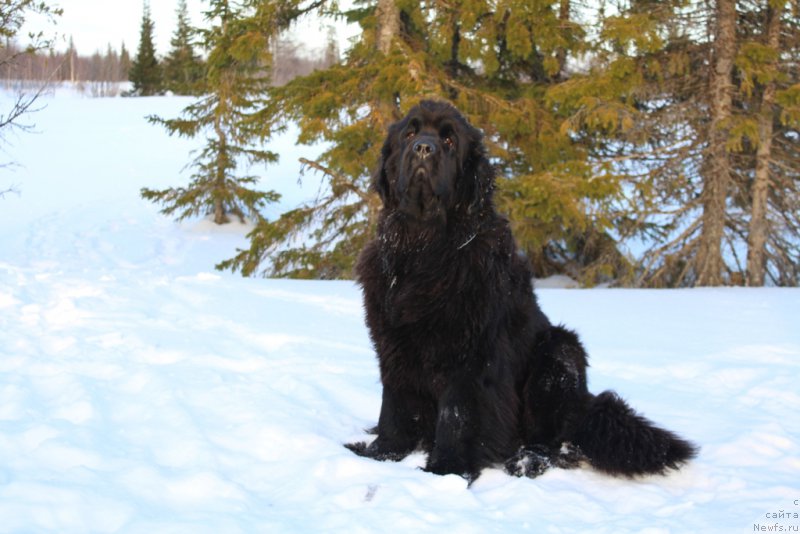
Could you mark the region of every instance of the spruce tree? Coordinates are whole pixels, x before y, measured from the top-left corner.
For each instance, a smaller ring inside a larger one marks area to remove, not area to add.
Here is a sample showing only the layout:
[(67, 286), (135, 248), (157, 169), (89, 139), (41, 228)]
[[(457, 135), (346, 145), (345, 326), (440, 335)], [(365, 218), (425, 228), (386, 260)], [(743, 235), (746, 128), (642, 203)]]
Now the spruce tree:
[(212, 215), (215, 224), (227, 223), (231, 214), (243, 222), (246, 217), (260, 221), (262, 208), (278, 199), (277, 193), (254, 189), (259, 178), (255, 175), (238, 175), (237, 170), (243, 165), (267, 164), (276, 160), (277, 155), (258, 146), (265, 136), (264, 131), (253, 128), (253, 117), (258, 109), (269, 80), (262, 71), (268, 63), (268, 36), (252, 18), (246, 17), (239, 10), (244, 8), (227, 0), (210, 0), (210, 8), (205, 14), (209, 28), (200, 31), (208, 56), (206, 64), (206, 80), (207, 94), (183, 110), (181, 117), (173, 119), (150, 117), (151, 122), (162, 125), (172, 134), (188, 137), (206, 135), (207, 143), (191, 163), (195, 171), (188, 186), (160, 190), (142, 189), (143, 198), (162, 204), (164, 214), (177, 214), (178, 220), (197, 215)]
[(177, 11), (177, 26), (171, 40), (171, 50), (163, 62), (163, 70), (164, 88), (178, 94), (200, 94), (203, 90), (202, 84), (204, 72), (202, 62), (196, 53), (192, 42), (193, 34), (190, 24), (186, 0), (179, 0)]
[(538, 1), (420, 3), (382, 0), (358, 3), (345, 16), (361, 25), (362, 34), (341, 63), (271, 90), (269, 105), (262, 111), (265, 123), (291, 121), (300, 125), (299, 143), (328, 142), (330, 147), (317, 161), (304, 160), (307, 169), (324, 175), (327, 186), (319, 198), (272, 221), (262, 221), (251, 235), (251, 247), (219, 266), (251, 275), (257, 273), (306, 277), (349, 278), (354, 259), (370, 235), (380, 203), (367, 186), (388, 126), (424, 97), (450, 100), (477, 126), (485, 131), (487, 144), (499, 167), (502, 208), (511, 215), (520, 244), (531, 257), (539, 275), (570, 269), (575, 276), (585, 275), (588, 283), (622, 275), (630, 268), (607, 234), (612, 222), (610, 199), (621, 194), (617, 178), (609, 173), (596, 174), (587, 160), (586, 148), (559, 127), (563, 119), (545, 97), (547, 88), (567, 76), (566, 63), (585, 50), (582, 25), (572, 19), (569, 2)]
[[(565, 125), (573, 135), (593, 139), (593, 158), (625, 177), (626, 201), (635, 216), (617, 227), (621, 234), (643, 242), (648, 247), (638, 269), (638, 283), (662, 287), (744, 283), (746, 268), (742, 251), (748, 248), (748, 223), (768, 220), (767, 258), (757, 262), (771, 265), (773, 282), (795, 285), (799, 282), (794, 242), (798, 237), (797, 150), (771, 150), (767, 115), (777, 131), (770, 137), (776, 142), (795, 137), (797, 121), (792, 94), (797, 94), (796, 45), (785, 38), (778, 49), (767, 44), (769, 9), (780, 11), (783, 21), (795, 20), (787, 2), (772, 0), (732, 3), (727, 0), (704, 2), (636, 0), (619, 12), (604, 18), (598, 51), (589, 72), (553, 89), (550, 96), (569, 117)], [(781, 81), (772, 104), (762, 102), (771, 81)], [(764, 214), (764, 185), (769, 191), (768, 214)], [(769, 181), (763, 177), (768, 166)], [(794, 141), (780, 146), (797, 146)]]
[(140, 41), (136, 56), (133, 61), (128, 75), (133, 85), (133, 93), (139, 96), (148, 96), (160, 93), (162, 89), (161, 69), (157, 58), (153, 40), (154, 24), (151, 18), (149, 2), (145, 1), (143, 5), (143, 12), (140, 30)]
[(723, 284), (723, 244), (728, 200), (732, 181), (732, 171), (728, 148), (728, 141), (733, 110), (733, 69), (737, 46), (735, 0), (716, 0), (713, 18), (715, 22), (709, 94), (710, 98), (710, 118), (706, 166), (704, 173), (702, 196), (702, 222), (697, 248), (696, 285), (716, 286)]
[(67, 53), (67, 61), (64, 63), (68, 72), (63, 79), (68, 80), (72, 83), (76, 82), (78, 78), (77, 73), (77, 62), (78, 54), (75, 46), (73, 37), (70, 35)]
[[(780, 0), (713, 0), (630, 0), (608, 13), (569, 1), (461, 1), (422, 4), (397, 0), (358, 3), (345, 15), (362, 26), (362, 34), (341, 63), (270, 90), (269, 102), (258, 116), (264, 125), (293, 122), (300, 126), (299, 143), (327, 142), (331, 148), (314, 161), (305, 159), (305, 170), (323, 174), (326, 186), (317, 199), (272, 221), (262, 220), (251, 235), (251, 246), (220, 266), (244, 273), (312, 277), (348, 277), (355, 257), (370, 233), (379, 205), (367, 188), (387, 126), (422, 98), (442, 98), (454, 103), (482, 130), (499, 172), (499, 205), (510, 217), (521, 246), (531, 260), (538, 276), (564, 271), (589, 284), (609, 280), (659, 286), (681, 286), (743, 283), (746, 271), (743, 252), (752, 231), (751, 250), (762, 249), (765, 275), (775, 283), (798, 284), (796, 242), (800, 234), (797, 132), (799, 101), (796, 5)], [(767, 44), (767, 6), (781, 12), (784, 25), (777, 59)], [(289, 20), (303, 2), (292, 2), (289, 9), (271, 11), (272, 20)], [(769, 156), (763, 136), (770, 106), (774, 125)], [(765, 245), (753, 225), (762, 219), (767, 221)], [(770, 168), (766, 209), (763, 199), (764, 166)], [(635, 258), (626, 249), (644, 244), (645, 254)], [(768, 79), (775, 80), (774, 103), (769, 105)]]
[[(626, 227), (627, 237), (635, 235), (650, 246), (639, 272), (639, 283), (660, 286), (695, 285), (700, 272), (704, 207), (727, 193), (726, 189), (716, 189), (717, 195), (703, 194), (705, 175), (717, 167), (709, 165), (710, 129), (713, 42), (698, 38), (697, 20), (712, 26), (713, 17), (701, 7), (681, 0), (669, 0), (657, 3), (647, 0), (635, 0), (619, 12), (602, 19), (601, 44), (590, 71), (553, 90), (551, 96), (569, 118), (564, 124), (571, 132), (594, 140), (593, 158), (618, 172), (625, 173), (630, 210), (638, 214)], [(713, 244), (706, 239), (707, 250)], [(726, 228), (724, 218), (720, 227)]]
[(800, 152), (797, 141), (800, 128), (800, 73), (796, 67), (800, 52), (800, 21), (797, 16), (798, 7), (785, 0), (763, 0), (741, 3), (738, 30), (741, 44), (736, 59), (737, 76), (740, 101), (734, 126), (734, 159), (739, 195), (736, 203), (739, 208), (736, 223), (747, 242), (745, 283), (750, 286), (761, 286), (769, 283), (779, 285), (800, 285), (800, 252), (796, 245), (800, 230)]
[(129, 53), (126, 47), (124, 42), (122, 42), (120, 52), (119, 66), (118, 79), (121, 81), (130, 80), (131, 60)]

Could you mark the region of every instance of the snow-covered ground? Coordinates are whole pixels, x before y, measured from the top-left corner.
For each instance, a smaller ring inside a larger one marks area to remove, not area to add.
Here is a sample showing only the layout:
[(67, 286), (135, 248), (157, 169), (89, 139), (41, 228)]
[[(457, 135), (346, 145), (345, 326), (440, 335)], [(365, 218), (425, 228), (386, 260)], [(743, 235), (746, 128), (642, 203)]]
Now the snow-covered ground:
[[(33, 118), (40, 133), (12, 137), (2, 161), (16, 160), (17, 169), (0, 169), (0, 191), (15, 183), (20, 192), (0, 200), (0, 532), (456, 532), (709, 532), (800, 531), (800, 290), (707, 289), (676, 291), (540, 289), (540, 301), (552, 319), (578, 329), (591, 355), (590, 383), (594, 392), (613, 387), (642, 413), (702, 446), (699, 458), (678, 473), (632, 481), (609, 478), (587, 470), (552, 470), (536, 480), (514, 478), (490, 469), (469, 489), (460, 477), (427, 475), (421, 453), (398, 463), (382, 463), (354, 456), (341, 443), (364, 438), (362, 429), (376, 422), (380, 403), (378, 372), (363, 320), (358, 288), (352, 283), (246, 279), (212, 269), (245, 243), (242, 228), (217, 229), (202, 220), (175, 224), (138, 196), (139, 188), (182, 184), (181, 170), (196, 142), (171, 138), (142, 118), (151, 113), (173, 116), (190, 101), (181, 98), (87, 99), (62, 92)], [(298, 151), (288, 137), (281, 142), (282, 165), (267, 171), (290, 207), (315, 191), (295, 188)]]

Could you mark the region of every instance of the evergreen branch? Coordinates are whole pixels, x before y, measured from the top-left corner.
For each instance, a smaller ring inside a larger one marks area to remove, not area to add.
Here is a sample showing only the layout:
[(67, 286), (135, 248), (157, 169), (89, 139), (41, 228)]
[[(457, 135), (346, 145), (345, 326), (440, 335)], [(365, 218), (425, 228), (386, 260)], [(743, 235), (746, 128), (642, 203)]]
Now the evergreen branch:
[[(644, 259), (642, 265), (643, 269), (638, 281), (639, 284), (644, 280), (658, 280), (670, 270), (672, 262), (677, 258), (689, 258), (686, 263), (683, 269), (678, 275), (673, 285), (678, 286), (683, 280), (688, 272), (688, 270), (693, 263), (693, 254), (689, 253), (699, 245), (698, 238), (688, 239), (701, 228), (702, 221), (698, 218), (688, 227), (678, 236), (668, 242), (650, 250)], [(662, 261), (662, 265), (654, 271), (649, 272), (650, 268), (657, 261)], [(681, 247), (667, 255), (667, 252), (679, 243), (683, 243)]]
[(355, 186), (348, 180), (341, 175), (329, 168), (324, 166), (318, 162), (301, 157), (299, 160), (302, 165), (310, 167), (332, 178), (332, 185), (335, 187), (341, 187), (357, 195), (364, 203), (370, 203), (370, 196), (365, 193)]
[(656, 159), (657, 156), (664, 155), (673, 156), (684, 153), (686, 148), (684, 140), (679, 140), (674, 143), (669, 145), (658, 147), (647, 147), (644, 151), (639, 153), (635, 152), (630, 152), (617, 156), (603, 157), (602, 162), (618, 162), (643, 160), (660, 161)]

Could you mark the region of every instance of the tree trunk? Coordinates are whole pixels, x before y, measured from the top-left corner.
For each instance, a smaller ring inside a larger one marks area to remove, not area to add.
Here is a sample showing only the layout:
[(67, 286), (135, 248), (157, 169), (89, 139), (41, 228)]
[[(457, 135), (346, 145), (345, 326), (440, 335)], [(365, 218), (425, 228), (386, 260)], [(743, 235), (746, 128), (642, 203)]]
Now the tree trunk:
[(697, 285), (706, 286), (716, 286), (724, 283), (722, 275), (724, 264), (722, 256), (722, 243), (724, 236), (728, 188), (731, 181), (731, 172), (726, 145), (728, 138), (728, 124), (732, 108), (732, 76), (736, 47), (736, 19), (735, 0), (716, 0), (716, 34), (713, 48), (714, 52), (713, 70), (710, 79), (710, 102), (711, 120), (709, 135), (708, 165), (704, 177), (702, 229), (697, 257)]
[(227, 135), (221, 123), (221, 117), (217, 115), (214, 122), (215, 133), (219, 141), (219, 148), (216, 157), (216, 173), (214, 185), (213, 184), (214, 191), (212, 195), (214, 200), (214, 222), (219, 225), (225, 224), (229, 222), (222, 197), (222, 193), (226, 186), (225, 182), (227, 166), (227, 159), (229, 156), (227, 149)]
[[(400, 16), (400, 11), (396, 4), (395, 0), (379, 0), (376, 8), (377, 26), (377, 32), (376, 39), (379, 51), (386, 56), (391, 52), (393, 40), (400, 38), (401, 25)], [(391, 100), (373, 101), (372, 106), (374, 118), (382, 131), (399, 118), (399, 112), (397, 98)], [(408, 74), (414, 79), (420, 74), (411, 66)]]
[[(776, 87), (774, 80), (770, 80), (764, 88), (758, 119), (759, 146), (757, 150), (755, 175), (752, 190), (752, 202), (748, 236), (747, 271), (747, 286), (764, 286), (766, 263), (765, 258), (768, 230), (767, 213), (770, 184), (770, 165), (772, 157), (772, 145), (774, 108)], [(767, 46), (778, 54), (780, 50), (781, 11), (767, 5)], [(771, 70), (777, 69), (777, 65), (773, 62)]]
[(388, 54), (390, 52), (393, 39), (399, 34), (400, 28), (400, 20), (399, 11), (394, 0), (379, 0), (376, 11), (378, 26), (378, 31), (377, 42), (379, 50), (384, 54)]
[[(560, 0), (559, 9), (559, 14), (560, 28), (562, 35), (566, 35), (570, 20), (570, 16), (571, 4), (570, 0)], [(563, 46), (559, 46), (556, 51), (556, 56), (559, 67), (559, 71), (555, 78), (559, 80), (563, 79), (566, 70), (567, 50), (567, 46), (565, 43)]]

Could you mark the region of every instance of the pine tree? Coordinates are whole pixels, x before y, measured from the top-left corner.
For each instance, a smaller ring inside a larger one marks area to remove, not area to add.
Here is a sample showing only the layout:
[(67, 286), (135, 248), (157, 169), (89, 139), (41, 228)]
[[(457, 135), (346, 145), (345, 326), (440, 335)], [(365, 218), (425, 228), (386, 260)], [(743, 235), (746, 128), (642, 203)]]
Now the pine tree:
[(141, 96), (148, 96), (157, 94), (162, 91), (162, 84), (161, 69), (157, 58), (153, 40), (154, 24), (151, 18), (149, 3), (145, 0), (143, 7), (143, 13), (140, 32), (140, 41), (136, 56), (131, 65), (129, 77), (133, 85), (134, 94)]
[[(639, 282), (655, 286), (696, 285), (702, 271), (721, 276), (721, 248), (727, 226), (726, 203), (729, 179), (724, 141), (727, 122), (711, 108), (716, 103), (721, 110), (730, 110), (730, 102), (724, 100), (730, 85), (730, 51), (724, 51), (721, 71), (715, 78), (713, 71), (715, 39), (706, 39), (705, 28), (714, 28), (715, 17), (700, 4), (681, 0), (658, 2), (635, 0), (624, 10), (605, 19), (600, 37), (605, 44), (592, 70), (556, 96), (571, 114), (569, 125), (574, 131), (598, 140), (596, 158), (628, 173), (627, 188), (632, 210), (639, 215), (628, 232), (643, 237), (651, 246), (644, 258)], [(721, 94), (719, 103), (710, 98), (715, 80)], [(717, 132), (715, 144), (711, 139), (712, 130)]]
[(125, 81), (130, 79), (131, 61), (129, 53), (126, 47), (124, 42), (122, 42), (120, 51), (119, 60), (119, 70), (117, 74), (119, 81)]
[[(361, 36), (342, 63), (271, 90), (270, 104), (263, 112), (265, 123), (291, 121), (300, 125), (300, 143), (328, 142), (330, 147), (317, 161), (304, 160), (307, 169), (324, 174), (328, 186), (316, 201), (282, 215), (277, 221), (262, 221), (251, 235), (251, 247), (220, 266), (240, 271), (246, 275), (260, 273), (306, 277), (349, 278), (354, 259), (370, 235), (379, 205), (367, 186), (388, 126), (424, 97), (453, 101), (477, 127), (484, 129), (491, 153), (499, 163), (502, 208), (512, 216), (519, 241), (534, 261), (538, 275), (573, 268), (576, 275), (586, 274), (589, 284), (605, 276), (620, 276), (629, 266), (609, 238), (611, 198), (620, 194), (617, 178), (607, 173), (596, 176), (586, 158), (587, 150), (561, 129), (559, 111), (545, 99), (546, 88), (567, 76), (566, 63), (584, 50), (582, 26), (570, 18), (569, 2), (538, 1), (419, 3), (381, 0), (376, 3), (360, 2), (346, 16), (363, 27)], [(302, 236), (302, 246), (290, 244)]]
[(193, 34), (190, 24), (186, 0), (179, 0), (177, 11), (177, 26), (171, 41), (171, 49), (163, 64), (164, 88), (178, 94), (202, 94), (203, 68), (201, 60), (195, 52), (192, 40)]
[(739, 29), (741, 44), (736, 60), (741, 101), (735, 127), (737, 134), (735, 148), (741, 210), (737, 222), (747, 241), (746, 285), (761, 286), (768, 282), (780, 285), (800, 285), (800, 253), (795, 244), (800, 233), (800, 160), (797, 148), (798, 129), (800, 125), (800, 74), (796, 66), (800, 51), (800, 23), (796, 14), (800, 6), (791, 6), (787, 0), (758, 0), (740, 3), (740, 20)]
[(70, 36), (68, 48), (67, 53), (68, 58), (66, 63), (66, 67), (68, 72), (64, 79), (68, 80), (72, 83), (76, 82), (78, 78), (76, 64), (78, 55), (75, 46), (74, 41), (72, 36)]
[[(756, 179), (757, 146), (762, 149), (762, 170), (767, 157), (757, 124), (767, 78), (747, 71), (747, 30), (753, 39), (766, 39), (765, 4), (782, 10), (785, 27), (776, 66), (750, 58), (754, 68), (777, 70), (766, 215), (767, 228), (765, 271), (774, 283), (797, 284), (798, 196), (797, 129), (800, 99), (797, 64), (797, 7), (781, 0), (659, 0), (633, 0), (619, 4), (612, 14), (565, 0), (423, 3), (383, 0), (359, 3), (346, 16), (362, 26), (362, 35), (340, 64), (270, 90), (270, 100), (259, 116), (265, 125), (290, 122), (300, 125), (300, 143), (328, 142), (331, 148), (314, 161), (304, 159), (305, 169), (324, 175), (326, 186), (317, 199), (272, 221), (261, 221), (251, 236), (251, 246), (220, 266), (244, 273), (311, 277), (348, 277), (354, 259), (370, 233), (378, 207), (367, 186), (386, 127), (422, 98), (439, 98), (453, 101), (483, 131), (499, 172), (499, 205), (510, 216), (517, 238), (540, 276), (564, 271), (590, 284), (606, 280), (627, 283), (636, 273), (638, 283), (662, 287), (743, 283), (745, 270), (742, 258), (754, 206), (764, 202)], [(626, 247), (643, 242), (645, 255), (634, 259)], [(758, 79), (751, 96), (743, 89), (748, 79)], [(283, 20), (291, 20), (292, 9), (285, 9)]]
[(327, 42), (322, 62), (324, 66), (334, 65), (340, 61), (340, 52), (336, 37), (336, 29), (332, 26), (328, 26)]
[[(595, 159), (626, 175), (626, 199), (635, 218), (616, 227), (622, 234), (650, 244), (639, 269), (640, 283), (657, 286), (683, 286), (743, 283), (745, 269), (740, 252), (747, 247), (748, 219), (762, 200), (757, 193), (757, 147), (766, 158), (766, 117), (756, 118), (762, 111), (770, 115), (779, 134), (772, 136), (773, 141), (796, 135), (789, 127), (793, 120), (793, 84), (797, 84), (796, 48), (782, 42), (785, 53), (776, 57), (763, 46), (767, 33), (766, 1), (732, 3), (727, 0), (713, 2), (636, 0), (624, 10), (604, 19), (598, 52), (590, 71), (551, 91), (551, 96), (570, 117), (566, 124), (574, 136), (593, 138)], [(799, 236), (797, 220), (797, 152), (770, 150), (770, 216), (757, 215), (769, 221), (769, 259), (775, 283), (797, 285), (797, 272), (793, 243)], [(772, 110), (764, 109), (762, 95), (767, 81), (782, 79), (782, 90), (777, 92)], [(770, 0), (769, 5), (782, 12), (784, 21), (792, 20), (787, 3)], [(797, 146), (792, 141), (781, 146)]]
[(278, 195), (271, 191), (261, 191), (254, 188), (258, 180), (256, 175), (237, 175), (236, 171), (243, 164), (266, 164), (276, 160), (278, 155), (255, 146), (263, 139), (263, 131), (253, 129), (253, 118), (269, 80), (262, 71), (269, 61), (267, 44), (269, 35), (264, 32), (254, 19), (245, 16), (238, 10), (247, 8), (226, 0), (210, 0), (210, 9), (204, 14), (210, 28), (201, 31), (204, 45), (208, 51), (206, 66), (207, 95), (184, 109), (180, 118), (170, 119), (151, 117), (151, 122), (163, 125), (172, 134), (188, 137), (196, 137), (202, 133), (207, 136), (207, 143), (191, 164), (196, 169), (189, 186), (162, 190), (143, 189), (141, 193), (144, 198), (164, 205), (162, 212), (166, 214), (176, 213), (179, 220), (196, 215), (212, 215), (215, 223), (224, 224), (232, 214), (244, 222), (245, 216), (260, 221), (262, 209), (269, 203), (278, 200)]
[(733, 109), (733, 69), (737, 46), (736, 33), (736, 17), (735, 0), (716, 0), (714, 17), (715, 25), (712, 59), (712, 70), (709, 87), (710, 105), (710, 122), (708, 158), (706, 163), (708, 167), (704, 173), (702, 197), (703, 210), (701, 231), (698, 242), (697, 261), (697, 285), (717, 286), (723, 283), (723, 261), (722, 252), (727, 210), (727, 203), (732, 180), (732, 173), (728, 147), (729, 131)]

